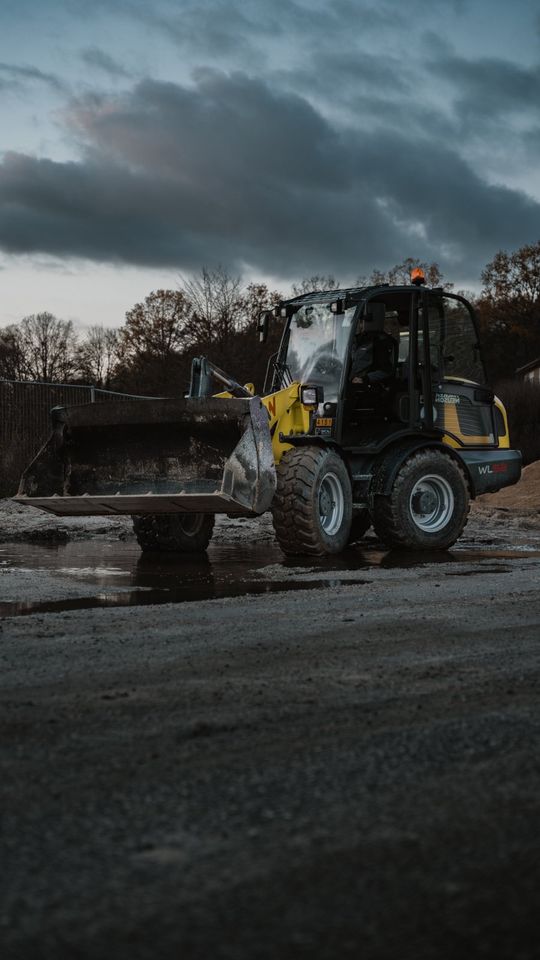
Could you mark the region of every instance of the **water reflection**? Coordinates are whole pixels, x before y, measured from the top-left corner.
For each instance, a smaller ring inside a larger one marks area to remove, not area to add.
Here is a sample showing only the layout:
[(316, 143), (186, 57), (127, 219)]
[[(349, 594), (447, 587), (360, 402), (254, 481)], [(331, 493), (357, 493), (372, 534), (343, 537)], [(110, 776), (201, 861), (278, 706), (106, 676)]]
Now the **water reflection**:
[[(363, 585), (371, 582), (366, 572), (376, 569), (407, 569), (435, 564), (466, 563), (478, 565), (474, 572), (506, 572), (510, 567), (495, 563), (499, 560), (524, 559), (523, 551), (490, 551), (458, 549), (426, 553), (387, 550), (373, 538), (352, 546), (341, 555), (331, 558), (284, 558), (275, 542), (212, 544), (207, 554), (196, 556), (176, 554), (142, 554), (135, 543), (80, 541), (56, 545), (6, 544), (0, 546), (0, 567), (35, 573), (44, 572), (69, 583), (72, 594), (74, 581), (96, 590), (89, 596), (55, 600), (30, 599), (22, 601), (0, 603), (0, 616), (6, 616), (100, 607), (176, 603), (255, 594), (346, 585)], [(538, 552), (530, 551), (527, 556), (539, 556)]]

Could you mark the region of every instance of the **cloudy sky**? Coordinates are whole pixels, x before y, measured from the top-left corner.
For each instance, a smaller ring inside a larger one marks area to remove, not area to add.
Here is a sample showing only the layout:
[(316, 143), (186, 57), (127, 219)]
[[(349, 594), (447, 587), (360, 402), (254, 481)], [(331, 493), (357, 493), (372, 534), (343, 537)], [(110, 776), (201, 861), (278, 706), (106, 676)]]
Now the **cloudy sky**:
[(177, 286), (179, 277), (218, 264), (247, 278), (264, 278), (286, 290), (291, 281), (318, 272), (333, 272), (343, 284), (411, 256), (438, 261), (445, 275), (460, 287), (478, 288), (481, 269), (499, 248), (513, 249), (540, 236), (540, 5), (535, 0), (291, 0), (0, 0), (0, 327), (44, 308), (83, 327), (92, 323), (121, 324), (126, 309), (155, 288)]

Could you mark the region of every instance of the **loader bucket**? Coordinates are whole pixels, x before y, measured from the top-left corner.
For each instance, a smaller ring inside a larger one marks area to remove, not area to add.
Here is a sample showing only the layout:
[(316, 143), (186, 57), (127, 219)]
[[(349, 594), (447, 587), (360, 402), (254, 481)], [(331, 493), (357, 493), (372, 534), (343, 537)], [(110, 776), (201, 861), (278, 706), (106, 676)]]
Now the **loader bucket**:
[(269, 507), (275, 490), (276, 478), (267, 411), (257, 396), (246, 399), (148, 399), (107, 402), (55, 408), (51, 411), (53, 426), (52, 435), (23, 474), (15, 500), (60, 515), (98, 515), (188, 512), (248, 515), (262, 513)]

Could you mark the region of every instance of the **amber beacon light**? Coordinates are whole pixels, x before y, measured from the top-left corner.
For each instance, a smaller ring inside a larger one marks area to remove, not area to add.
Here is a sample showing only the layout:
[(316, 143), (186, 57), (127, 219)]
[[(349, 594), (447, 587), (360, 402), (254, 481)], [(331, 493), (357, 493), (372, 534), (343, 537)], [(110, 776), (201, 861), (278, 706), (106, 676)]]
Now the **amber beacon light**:
[(422, 285), (426, 283), (425, 273), (421, 268), (417, 267), (412, 270), (410, 275), (411, 279), (411, 283), (418, 286)]

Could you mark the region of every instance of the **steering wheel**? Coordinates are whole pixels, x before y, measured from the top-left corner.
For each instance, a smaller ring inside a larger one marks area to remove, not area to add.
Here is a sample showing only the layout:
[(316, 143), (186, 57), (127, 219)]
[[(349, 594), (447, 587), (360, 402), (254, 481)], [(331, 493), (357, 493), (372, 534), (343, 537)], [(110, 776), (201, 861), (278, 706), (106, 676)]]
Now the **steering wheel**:
[(339, 358), (331, 354), (321, 354), (315, 361), (309, 375), (305, 380), (315, 379), (319, 376), (334, 377), (339, 378), (341, 374), (342, 364)]

